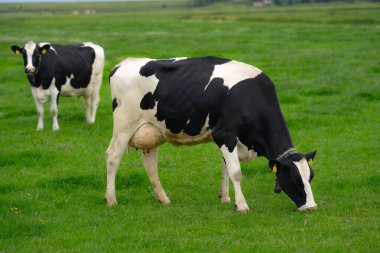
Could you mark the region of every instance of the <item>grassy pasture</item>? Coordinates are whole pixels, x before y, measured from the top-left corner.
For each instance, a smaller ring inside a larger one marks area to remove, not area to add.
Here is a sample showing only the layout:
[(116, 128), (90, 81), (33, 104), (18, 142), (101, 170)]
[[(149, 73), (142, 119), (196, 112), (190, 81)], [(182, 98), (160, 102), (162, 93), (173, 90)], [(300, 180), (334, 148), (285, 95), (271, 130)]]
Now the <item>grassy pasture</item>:
[[(0, 252), (113, 252), (118, 251), (271, 252), (379, 252), (380, 172), (378, 165), (380, 145), (380, 4), (353, 4), (306, 5), (257, 9), (238, 5), (216, 5), (199, 9), (187, 9), (182, 2), (171, 2), (163, 8), (162, 3), (56, 4), (0, 4)], [(117, 194), (119, 205), (109, 209), (103, 202), (106, 183), (105, 153), (112, 134), (112, 113), (108, 74), (113, 65), (127, 57), (146, 56), (156, 58), (215, 55), (247, 62), (264, 70), (275, 82), (281, 105), (296, 147), (303, 152), (319, 149), (314, 163), (315, 175), (313, 190), (319, 210), (301, 214), (284, 194), (273, 194), (274, 176), (268, 172), (266, 159), (260, 158), (242, 166), (244, 176), (242, 187), (251, 210), (248, 215), (238, 215), (232, 205), (220, 205), (218, 197), (221, 172), (220, 154), (215, 144), (176, 148), (165, 144), (160, 149), (159, 169), (161, 181), (172, 202), (172, 206), (162, 207), (157, 203), (137, 151), (124, 158), (117, 177)], [(60, 132), (52, 132), (47, 103), (45, 107), (45, 131), (36, 132), (37, 116), (29, 85), (23, 72), (22, 60), (11, 52), (10, 45), (23, 43), (30, 39), (65, 44), (92, 41), (104, 46), (107, 60), (96, 125), (85, 124), (83, 99), (61, 98), (59, 108)], [(89, 8), (96, 9), (96, 15), (85, 15), (82, 11)], [(73, 15), (72, 10), (78, 10), (80, 15)]]

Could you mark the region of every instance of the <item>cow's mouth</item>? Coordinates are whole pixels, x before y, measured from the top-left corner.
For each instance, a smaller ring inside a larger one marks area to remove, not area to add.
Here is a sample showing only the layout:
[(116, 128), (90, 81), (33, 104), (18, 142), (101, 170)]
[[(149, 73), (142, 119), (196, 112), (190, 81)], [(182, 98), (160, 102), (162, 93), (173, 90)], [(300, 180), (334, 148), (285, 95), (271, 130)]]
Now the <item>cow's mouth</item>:
[(308, 206), (304, 205), (298, 208), (300, 211), (312, 211), (317, 209), (317, 204), (313, 204), (315, 205)]
[(35, 71), (25, 71), (26, 75), (29, 76), (35, 76), (38, 72), (38, 70), (33, 70)]

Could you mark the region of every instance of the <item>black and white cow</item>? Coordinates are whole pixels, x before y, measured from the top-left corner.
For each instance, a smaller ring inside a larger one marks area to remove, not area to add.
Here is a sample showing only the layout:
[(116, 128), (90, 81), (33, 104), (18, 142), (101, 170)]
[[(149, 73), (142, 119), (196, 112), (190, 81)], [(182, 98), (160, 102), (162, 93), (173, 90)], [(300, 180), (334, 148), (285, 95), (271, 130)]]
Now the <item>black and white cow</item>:
[(150, 179), (157, 198), (162, 204), (169, 204), (170, 201), (161, 185), (157, 170), (158, 146), (166, 142), (176, 145), (192, 145), (213, 140), (220, 149), (223, 157), (221, 197), (222, 203), (230, 203), (228, 183), (231, 178), (235, 192), (235, 201), (238, 212), (246, 213), (249, 209), (242, 192), (240, 184), (242, 176), (239, 160), (246, 162), (258, 156), (265, 156), (269, 161), (269, 165), (276, 174), (278, 184), (276, 188), (277, 193), (281, 189), (291, 198), (300, 210), (312, 210), (316, 208), (310, 183), (313, 177), (313, 172), (307, 161), (314, 159), (315, 151), (305, 155), (297, 152), (293, 145), (291, 138), (280, 108), (273, 83), (262, 71), (245, 63), (214, 57), (202, 58), (178, 58), (166, 60), (156, 60), (141, 58), (128, 58), (115, 67), (110, 74), (111, 93), (113, 98), (114, 121), (113, 136), (107, 151), (107, 188), (105, 196), (108, 205), (112, 206), (117, 203), (115, 195), (115, 178), (122, 156), (131, 146), (142, 150), (142, 161)]
[(11, 47), (12, 51), (23, 56), (26, 75), (32, 87), (32, 94), (37, 108), (38, 116), (38, 121), (37, 130), (41, 130), (44, 128), (43, 117), (44, 111), (43, 104), (51, 97), (51, 103), (50, 110), (53, 121), (53, 130), (59, 130), (57, 115), (58, 113), (58, 99), (60, 95), (65, 96), (83, 96), (85, 101), (86, 109), (86, 119), (88, 123), (94, 123), (97, 109), (100, 100), (99, 93), (102, 79), (104, 63), (104, 51), (102, 47), (93, 43), (88, 42), (77, 45), (64, 46), (45, 43), (41, 43), (37, 44), (33, 41), (29, 41), (21, 48), (15, 45)]

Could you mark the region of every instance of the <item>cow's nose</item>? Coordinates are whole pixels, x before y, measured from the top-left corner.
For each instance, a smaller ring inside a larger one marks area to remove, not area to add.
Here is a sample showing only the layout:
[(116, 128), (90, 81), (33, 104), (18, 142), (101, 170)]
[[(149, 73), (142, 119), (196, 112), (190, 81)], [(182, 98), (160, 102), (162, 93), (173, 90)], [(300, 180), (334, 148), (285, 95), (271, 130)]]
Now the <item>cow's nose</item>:
[(313, 205), (315, 206), (311, 206), (306, 209), (308, 210), (316, 210), (317, 208), (317, 204)]
[(34, 66), (26, 66), (25, 69), (25, 73), (30, 74), (35, 72), (36, 70)]
[(309, 206), (304, 205), (298, 209), (301, 211), (303, 211), (310, 210), (310, 211), (318, 209), (317, 208), (317, 204), (316, 204)]

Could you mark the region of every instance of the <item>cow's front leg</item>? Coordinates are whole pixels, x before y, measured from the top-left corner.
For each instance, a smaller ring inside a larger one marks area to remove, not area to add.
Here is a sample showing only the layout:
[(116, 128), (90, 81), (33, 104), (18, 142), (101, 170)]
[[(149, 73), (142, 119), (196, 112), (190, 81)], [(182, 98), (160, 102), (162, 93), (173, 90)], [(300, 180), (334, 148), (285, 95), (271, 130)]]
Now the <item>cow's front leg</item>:
[(38, 120), (37, 131), (43, 130), (44, 126), (43, 118), (44, 114), (44, 108), (43, 103), (40, 102), (37, 97), (33, 94), (33, 96), (36, 106), (38, 116)]
[(229, 176), (233, 184), (235, 193), (235, 204), (237, 208), (237, 212), (238, 211), (242, 213), (246, 213), (250, 210), (245, 200), (244, 196), (242, 192), (240, 183), (242, 178), (242, 175), (238, 154), (236, 146), (232, 152), (231, 153), (228, 149), (224, 144), (221, 148), (221, 149), (226, 165)]
[(226, 204), (230, 203), (229, 190), (229, 177), (228, 172), (224, 158), (222, 156), (222, 171), (221, 186), (220, 193), (221, 203), (226, 203)]
[(58, 117), (58, 100), (59, 92), (56, 88), (52, 88), (54, 89), (51, 89), (51, 103), (50, 110), (51, 116), (53, 121), (52, 130), (55, 131), (59, 130)]
[(171, 203), (170, 200), (167, 196), (160, 182), (158, 175), (157, 162), (158, 164), (158, 147), (155, 148), (147, 151), (143, 151), (141, 157), (143, 163), (148, 175), (155, 193), (157, 200), (162, 204), (167, 205)]

